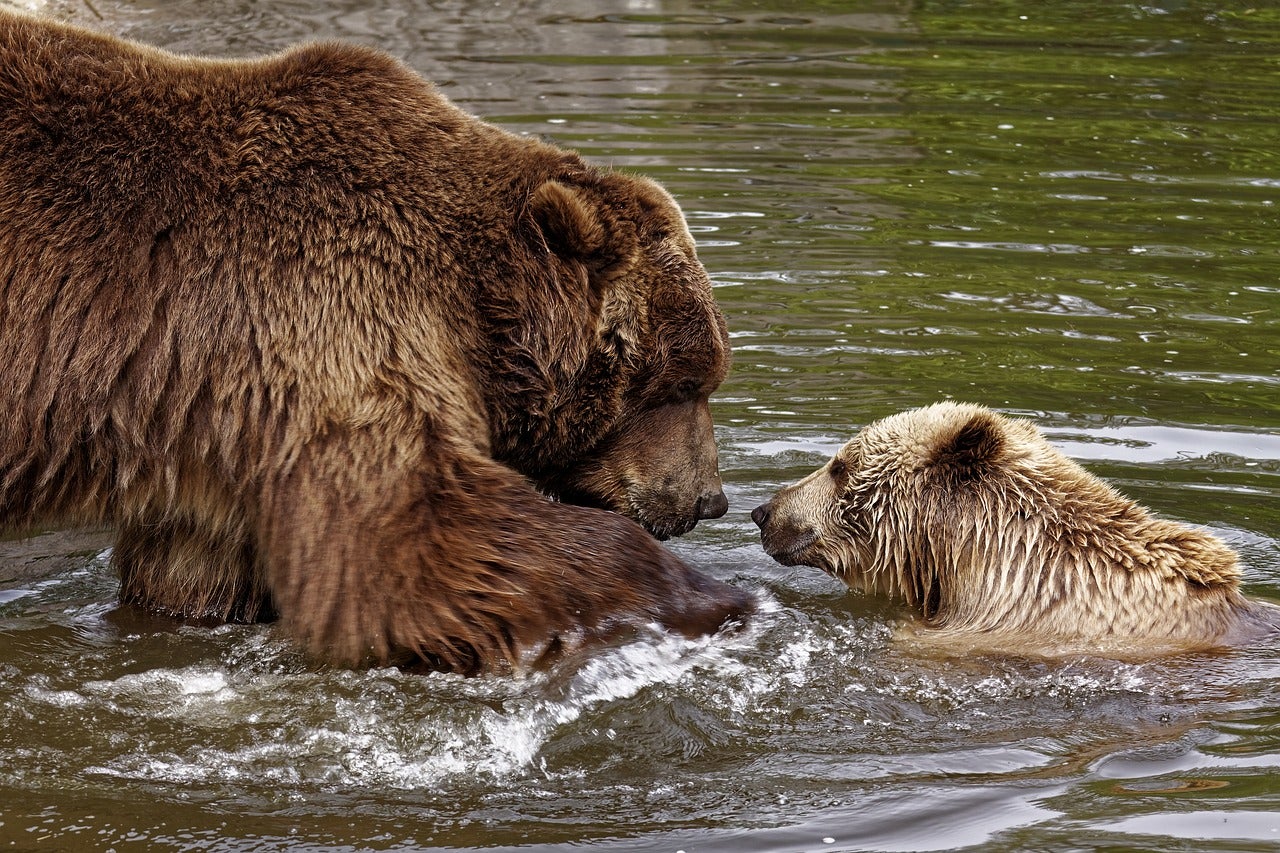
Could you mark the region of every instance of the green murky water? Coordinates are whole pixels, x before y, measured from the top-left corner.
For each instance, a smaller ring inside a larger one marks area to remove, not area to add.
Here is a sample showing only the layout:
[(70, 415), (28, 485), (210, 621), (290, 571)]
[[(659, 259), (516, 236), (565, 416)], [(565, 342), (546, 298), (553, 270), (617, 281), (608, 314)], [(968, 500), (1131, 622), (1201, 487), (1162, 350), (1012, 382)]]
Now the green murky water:
[(1280, 598), (1280, 13), (1273, 3), (955, 2), (661, 2), (654, 0), (283, 2), (70, 0), (45, 4), (52, 14), (183, 51), (247, 56), (318, 35), (364, 40), (402, 56), (475, 113), (664, 181), (685, 207), (734, 335), (735, 371), (714, 402), (731, 511), (671, 546), (690, 561), (764, 596), (767, 610), (744, 635), (694, 644), (661, 638), (604, 653), (580, 668), (512, 682), (315, 670), (264, 627), (155, 631), (111, 619), (114, 585), (99, 536), (6, 545), (0, 566), (0, 844), (23, 849), (359, 850), (446, 847), (685, 851), (900, 850), (1276, 850), (1280, 839), (1280, 656), (1273, 647), (1152, 662), (911, 659), (887, 642), (894, 606), (849, 595), (814, 571), (776, 567), (760, 552), (747, 512), (776, 488), (818, 464), (862, 423), (902, 409), (953, 396), (1036, 417), (1061, 447), (1163, 514), (1210, 527), (1242, 552), (1250, 592)]

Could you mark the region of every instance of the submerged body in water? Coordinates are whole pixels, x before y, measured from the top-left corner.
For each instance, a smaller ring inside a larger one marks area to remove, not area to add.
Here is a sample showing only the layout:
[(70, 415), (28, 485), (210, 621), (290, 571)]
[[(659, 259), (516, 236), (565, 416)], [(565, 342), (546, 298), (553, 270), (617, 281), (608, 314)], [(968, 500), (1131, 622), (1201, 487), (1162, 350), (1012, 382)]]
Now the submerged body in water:
[(981, 406), (944, 402), (894, 415), (866, 426), (821, 468), (753, 511), (766, 552), (785, 565), (812, 564), (854, 588), (899, 597), (925, 618), (927, 629), (914, 634), (956, 650), (977, 648), (1064, 653), (1087, 651), (1144, 655), (1239, 645), (1280, 631), (1280, 609), (1242, 596), (1237, 555), (1209, 531), (1157, 518), (1053, 448), (1030, 421), (1007, 418)]

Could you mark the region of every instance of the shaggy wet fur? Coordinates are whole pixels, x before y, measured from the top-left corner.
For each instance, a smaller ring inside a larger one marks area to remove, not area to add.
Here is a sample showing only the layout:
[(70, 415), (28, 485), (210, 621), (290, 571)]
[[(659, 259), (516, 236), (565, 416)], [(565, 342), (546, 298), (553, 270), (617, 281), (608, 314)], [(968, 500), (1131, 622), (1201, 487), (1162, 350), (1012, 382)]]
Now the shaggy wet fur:
[[(749, 609), (747, 595), (690, 571), (622, 512), (665, 538), (724, 511), (707, 398), (728, 371), (728, 336), (679, 209), (650, 181), (594, 169), (569, 152), (502, 131), (460, 111), (421, 78), (383, 53), (349, 45), (313, 44), (253, 62), (187, 58), (0, 10), (0, 357), (9, 378), (0, 387), (0, 525), (13, 530), (60, 523), (109, 522), (120, 528), (114, 555), (124, 601), (181, 616), (252, 620), (274, 616), (315, 654), (341, 664), (417, 660), (462, 672), (503, 669), (562, 643), (652, 621), (692, 634), (710, 632)], [(585, 505), (547, 501), (536, 488)]]
[(1226, 644), (1263, 626), (1263, 606), (1246, 600), (1239, 592), (1240, 573), (1235, 553), (1209, 532), (1156, 518), (1050, 446), (1032, 423), (1007, 418), (975, 405), (942, 403), (886, 418), (865, 428), (822, 468), (755, 510), (765, 550), (782, 563), (816, 565), (858, 590), (898, 597), (920, 613), (936, 638), (952, 643), (1020, 649), (1207, 647)]

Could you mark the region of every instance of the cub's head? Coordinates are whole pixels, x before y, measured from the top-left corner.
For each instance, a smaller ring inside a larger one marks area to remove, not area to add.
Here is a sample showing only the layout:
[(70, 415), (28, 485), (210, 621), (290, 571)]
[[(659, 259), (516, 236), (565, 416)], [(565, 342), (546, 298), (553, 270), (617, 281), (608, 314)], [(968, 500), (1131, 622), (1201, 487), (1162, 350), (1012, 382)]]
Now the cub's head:
[(977, 405), (944, 402), (892, 416), (867, 426), (820, 469), (780, 492), (752, 512), (767, 553), (783, 565), (808, 565), (820, 568), (858, 589), (905, 596), (910, 603), (927, 606), (939, 563), (955, 556), (944, 552), (954, 530), (1013, 520), (1038, 494), (1035, 479), (1026, 475), (1036, 467), (1022, 462), (1040, 457), (1052, 464), (1070, 464), (1047, 444), (1031, 424), (1008, 419)]
[(728, 508), (719, 475), (709, 397), (725, 378), (730, 362), (729, 335), (682, 214), (673, 199), (655, 183), (635, 176), (586, 170), (538, 185), (529, 199), (529, 215), (556, 275), (542, 327), (528, 332), (545, 351), (540, 367), (549, 386), (543, 396), (530, 395), (538, 412), (525, 415), (538, 444), (537, 459), (513, 452), (525, 465), (513, 463), (548, 493), (568, 502), (605, 508), (631, 517), (660, 539), (687, 532), (701, 519), (721, 517)]

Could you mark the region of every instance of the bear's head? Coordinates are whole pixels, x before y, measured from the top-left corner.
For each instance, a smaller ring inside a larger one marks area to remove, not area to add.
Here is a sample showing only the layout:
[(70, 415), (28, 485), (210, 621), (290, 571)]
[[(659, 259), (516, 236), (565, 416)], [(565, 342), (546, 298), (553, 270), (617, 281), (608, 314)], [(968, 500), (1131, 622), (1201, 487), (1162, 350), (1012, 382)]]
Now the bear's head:
[(1045, 480), (1088, 495), (1106, 487), (1053, 449), (1030, 423), (1008, 419), (977, 405), (945, 402), (891, 416), (865, 427), (821, 468), (780, 492), (752, 512), (767, 553), (783, 565), (810, 565), (826, 571), (855, 589), (901, 596), (929, 614), (938, 607), (938, 572), (959, 557), (951, 546), (980, 528), (1003, 524), (1015, 527), (1042, 499)]
[(530, 194), (527, 211), (533, 239), (553, 273), (539, 309), (527, 313), (537, 325), (520, 327), (521, 345), (538, 371), (523, 381), (523, 398), (501, 420), (508, 430), (495, 438), (497, 455), (533, 479), (541, 489), (563, 501), (608, 509), (633, 518), (659, 539), (687, 532), (700, 520), (720, 517), (728, 509), (719, 474), (709, 397), (725, 377), (731, 360), (727, 327), (713, 297), (709, 277), (696, 256), (694, 243), (677, 203), (659, 185), (637, 176), (578, 168), (541, 183)]

